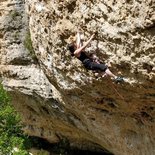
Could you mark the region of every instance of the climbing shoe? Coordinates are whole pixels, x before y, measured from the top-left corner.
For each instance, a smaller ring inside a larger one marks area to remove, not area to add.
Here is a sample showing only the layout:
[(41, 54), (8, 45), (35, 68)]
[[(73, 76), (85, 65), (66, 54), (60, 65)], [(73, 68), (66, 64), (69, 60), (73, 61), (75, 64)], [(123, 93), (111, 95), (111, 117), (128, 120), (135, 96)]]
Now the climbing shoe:
[(117, 79), (116, 77), (114, 81), (117, 83), (121, 83), (125, 81), (124, 80), (123, 77), (119, 77), (118, 75)]

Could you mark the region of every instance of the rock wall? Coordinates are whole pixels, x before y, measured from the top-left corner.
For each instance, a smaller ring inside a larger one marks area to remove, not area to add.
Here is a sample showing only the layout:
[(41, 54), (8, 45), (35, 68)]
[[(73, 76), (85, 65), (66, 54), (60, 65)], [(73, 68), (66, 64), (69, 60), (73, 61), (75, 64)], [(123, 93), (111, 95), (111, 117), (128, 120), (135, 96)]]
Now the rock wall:
[[(154, 87), (155, 81), (155, 13), (154, 15), (155, 5), (152, 0), (143, 1), (125, 0), (118, 2), (114, 0), (99, 1), (73, 0), (62, 1), (58, 0), (52, 1), (48, 0), (44, 1), (35, 0), (31, 1), (15, 0), (0, 1), (0, 73), (3, 85), (12, 94), (13, 103), (18, 111), (22, 114), (22, 118), (25, 125), (25, 132), (31, 135), (44, 138), (53, 143), (58, 142), (65, 139), (70, 142), (70, 145), (84, 149), (91, 149), (98, 150), (103, 149), (117, 155), (151, 155), (155, 154), (155, 138), (154, 134), (155, 128), (154, 122), (155, 116), (155, 91)], [(83, 40), (86, 41), (92, 33), (98, 32), (95, 38), (85, 52), (91, 53), (94, 52), (109, 65), (110, 69), (116, 74), (121, 74), (126, 78), (126, 83), (119, 85), (114, 84), (110, 78), (96, 78), (93, 72), (86, 70), (78, 60), (72, 58), (66, 48), (67, 44), (74, 39), (78, 28), (83, 34)]]

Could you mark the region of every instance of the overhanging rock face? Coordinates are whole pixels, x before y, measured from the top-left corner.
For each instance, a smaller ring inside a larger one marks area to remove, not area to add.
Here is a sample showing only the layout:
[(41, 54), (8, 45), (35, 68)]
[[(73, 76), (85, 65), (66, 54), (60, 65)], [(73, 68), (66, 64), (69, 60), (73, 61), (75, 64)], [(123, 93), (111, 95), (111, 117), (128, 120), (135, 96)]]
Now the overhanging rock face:
[[(52, 1), (48, 0), (44, 1), (31, 0), (21, 1), (8, 1), (0, 1), (0, 73), (3, 84), (13, 97), (13, 103), (18, 111), (22, 114), (22, 118), (25, 125), (25, 132), (31, 135), (44, 138), (53, 143), (58, 142), (62, 139), (69, 140), (71, 145), (85, 149), (85, 148), (97, 150), (103, 148), (116, 155), (148, 155), (155, 154), (155, 133), (155, 127), (154, 123), (155, 115), (155, 35), (155, 16), (154, 11), (155, 5), (153, 1), (125, 1), (117, 2), (113, 0), (101, 1), (67, 0), (69, 1)], [(96, 78), (93, 72), (86, 70), (79, 61), (71, 57), (66, 49), (67, 43), (74, 39), (77, 29), (80, 29), (83, 34), (83, 39), (86, 41), (93, 32), (99, 32), (86, 50), (89, 53), (95, 53), (110, 66), (112, 71), (116, 74), (121, 74), (125, 77), (127, 82), (121, 85), (116, 85), (108, 78)], [(32, 41), (33, 48), (30, 46)]]

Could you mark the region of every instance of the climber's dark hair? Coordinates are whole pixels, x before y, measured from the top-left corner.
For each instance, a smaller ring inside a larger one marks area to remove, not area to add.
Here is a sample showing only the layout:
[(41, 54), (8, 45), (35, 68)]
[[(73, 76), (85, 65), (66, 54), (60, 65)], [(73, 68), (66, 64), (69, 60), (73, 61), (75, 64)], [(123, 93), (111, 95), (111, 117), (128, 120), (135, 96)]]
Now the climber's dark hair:
[(72, 57), (73, 56), (74, 56), (75, 47), (74, 43), (71, 43), (67, 45), (67, 48), (70, 52)]

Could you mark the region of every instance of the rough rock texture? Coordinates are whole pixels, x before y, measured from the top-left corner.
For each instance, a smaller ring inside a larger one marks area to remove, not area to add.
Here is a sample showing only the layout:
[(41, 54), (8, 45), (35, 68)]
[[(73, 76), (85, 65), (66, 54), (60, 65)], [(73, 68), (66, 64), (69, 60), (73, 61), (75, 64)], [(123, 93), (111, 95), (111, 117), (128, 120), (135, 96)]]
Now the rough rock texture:
[[(96, 0), (65, 0), (67, 1), (53, 0), (40, 1), (38, 0), (26, 0), (25, 2), (21, 0), (7, 1), (1, 0), (0, 5), (0, 73), (3, 85), (9, 90), (16, 108), (22, 115), (23, 121), (25, 125), (25, 132), (31, 135), (44, 138), (53, 143), (58, 142), (62, 139), (69, 140), (71, 145), (82, 148), (97, 149), (103, 148), (116, 155), (151, 155), (155, 154), (155, 123), (155, 51), (155, 4), (153, 0), (145, 0), (141, 1), (125, 0), (118, 2), (114, 0), (106, 0), (102, 1)], [(126, 77), (127, 84), (119, 85), (113, 84), (111, 80), (107, 78), (100, 78), (97, 80), (93, 73), (85, 69), (78, 60), (71, 58), (66, 49), (66, 45), (73, 39), (78, 27), (84, 35), (82, 39), (87, 40), (92, 33), (96, 31), (98, 32), (95, 39), (91, 42), (91, 46), (87, 48), (87, 52), (94, 52), (110, 66), (114, 73), (119, 73)], [(25, 42), (30, 29), (34, 52), (30, 51), (26, 48)]]

